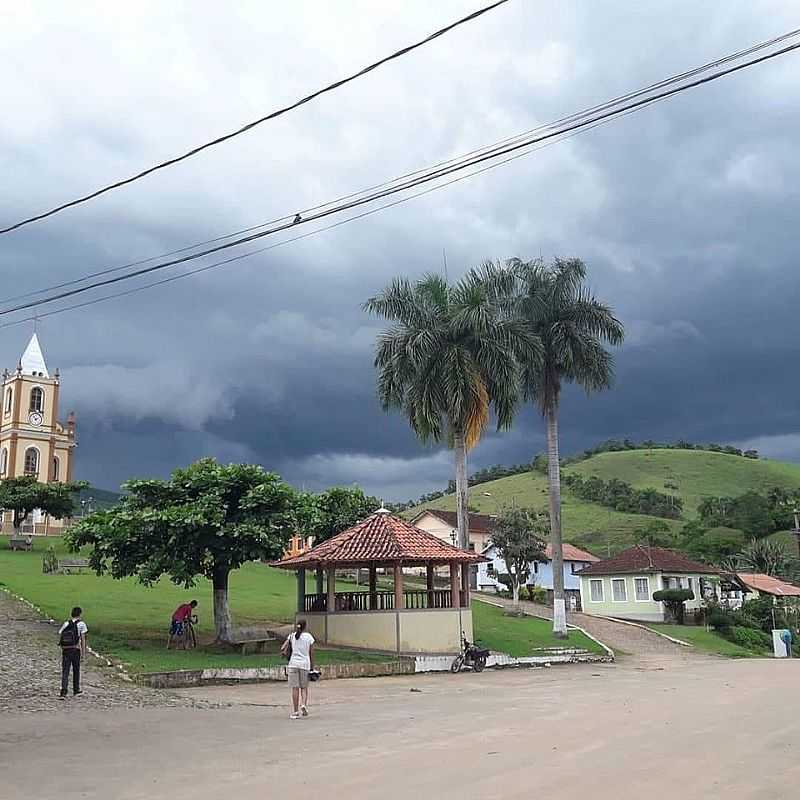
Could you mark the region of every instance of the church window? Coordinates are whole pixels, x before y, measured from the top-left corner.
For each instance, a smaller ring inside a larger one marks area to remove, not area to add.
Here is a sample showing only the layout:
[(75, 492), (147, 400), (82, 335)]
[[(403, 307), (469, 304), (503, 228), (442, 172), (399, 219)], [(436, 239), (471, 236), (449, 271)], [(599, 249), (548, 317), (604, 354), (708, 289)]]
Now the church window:
[(52, 474), (52, 478), (55, 482), (59, 480), (59, 457), (53, 457)]
[(27, 475), (38, 476), (39, 470), (39, 452), (37, 448), (33, 447), (29, 447), (25, 452), (24, 467), (24, 474)]
[(30, 406), (29, 410), (32, 412), (43, 412), (44, 408), (44, 391), (39, 387), (35, 387), (31, 390), (30, 397)]
[(5, 476), (7, 472), (8, 462), (8, 449), (4, 447), (0, 453), (0, 475)]
[(12, 409), (12, 402), (13, 392), (11, 388), (9, 387), (6, 392), (5, 399), (5, 413), (10, 413)]

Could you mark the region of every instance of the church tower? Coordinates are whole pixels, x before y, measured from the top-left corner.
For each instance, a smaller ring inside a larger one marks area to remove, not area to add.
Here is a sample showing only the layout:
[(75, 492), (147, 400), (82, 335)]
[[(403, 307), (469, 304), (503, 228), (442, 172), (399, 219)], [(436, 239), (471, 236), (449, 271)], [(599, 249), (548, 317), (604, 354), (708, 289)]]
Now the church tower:
[[(13, 373), (4, 370), (2, 388), (2, 411), (0, 415), (0, 480), (25, 475), (34, 475), (42, 482), (71, 481), (73, 476), (73, 452), (75, 445), (75, 415), (71, 411), (65, 425), (58, 421), (60, 377), (57, 369), (52, 377), (47, 368), (37, 334), (34, 332)], [(41, 512), (34, 512), (23, 525), (23, 531), (31, 533), (60, 533), (67, 520), (49, 519)], [(3, 514), (2, 527), (4, 531), (11, 529), (11, 512)]]

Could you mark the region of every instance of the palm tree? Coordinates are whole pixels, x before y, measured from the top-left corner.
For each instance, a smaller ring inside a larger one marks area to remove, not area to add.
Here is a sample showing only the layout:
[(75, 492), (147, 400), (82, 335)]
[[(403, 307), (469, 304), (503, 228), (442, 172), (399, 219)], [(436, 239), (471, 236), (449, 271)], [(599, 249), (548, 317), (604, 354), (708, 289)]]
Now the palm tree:
[(522, 372), (524, 398), (532, 400), (547, 424), (549, 497), (554, 596), (554, 635), (561, 637), (567, 636), (563, 586), (563, 569), (558, 421), (561, 391), (564, 383), (577, 383), (589, 393), (609, 388), (613, 377), (613, 358), (603, 344), (619, 345), (624, 339), (624, 328), (608, 306), (597, 300), (585, 286), (586, 266), (578, 259), (556, 259), (549, 265), (540, 259), (528, 262), (513, 258), (508, 265), (517, 277), (514, 304), (515, 313), (527, 322), (529, 332), (542, 342), (542, 357), (524, 365)]
[(462, 280), (451, 286), (439, 275), (427, 275), (413, 284), (408, 278), (396, 278), (380, 294), (367, 300), (363, 309), (396, 324), (378, 336), (375, 359), (379, 396), (385, 411), (396, 407), (406, 415), (413, 430), (422, 441), (446, 439), (454, 451), (455, 461), (456, 502), (459, 547), (469, 548), (467, 453), (479, 440), (493, 410), (496, 416), (498, 429), (509, 427), (521, 392), (521, 363), (535, 362), (539, 347), (534, 335), (509, 313), (501, 298), (505, 291), (497, 281), (509, 280), (509, 271), (495, 273), (491, 264), (470, 271)]

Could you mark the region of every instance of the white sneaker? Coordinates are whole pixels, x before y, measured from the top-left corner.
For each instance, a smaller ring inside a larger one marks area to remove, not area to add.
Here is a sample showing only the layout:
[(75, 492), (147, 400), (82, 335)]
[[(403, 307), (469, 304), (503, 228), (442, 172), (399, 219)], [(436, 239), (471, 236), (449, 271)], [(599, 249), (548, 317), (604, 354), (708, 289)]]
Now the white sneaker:
[(307, 707), (303, 704), (300, 708), (301, 715), (306, 718), (309, 714)]
[(290, 719), (300, 719), (300, 714), (296, 712), (292, 712), (290, 715)]

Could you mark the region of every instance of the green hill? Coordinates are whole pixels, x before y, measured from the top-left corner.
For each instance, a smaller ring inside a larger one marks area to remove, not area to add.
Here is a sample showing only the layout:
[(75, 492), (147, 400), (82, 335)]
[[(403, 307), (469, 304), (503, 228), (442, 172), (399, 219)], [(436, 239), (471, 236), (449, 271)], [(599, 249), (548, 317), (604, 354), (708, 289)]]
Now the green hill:
[[(606, 480), (618, 478), (640, 489), (652, 488), (664, 493), (675, 493), (683, 499), (683, 519), (663, 521), (677, 529), (696, 514), (697, 505), (704, 496), (736, 496), (749, 490), (762, 491), (775, 487), (800, 488), (800, 465), (764, 460), (758, 460), (709, 451), (653, 449), (602, 453), (564, 469), (563, 474), (578, 473), (585, 477), (596, 476)], [(565, 541), (584, 547), (601, 556), (614, 553), (631, 544), (633, 531), (657, 518), (646, 515), (620, 513), (604, 506), (579, 499), (562, 484), (562, 520)], [(470, 487), (470, 507), (481, 513), (496, 513), (501, 506), (513, 503), (542, 510), (547, 510), (547, 477), (537, 472), (527, 472)], [(455, 495), (446, 495), (424, 506), (446, 510), (455, 510)], [(678, 485), (678, 490), (665, 488), (664, 483)], [(420, 507), (406, 513), (413, 515)]]

